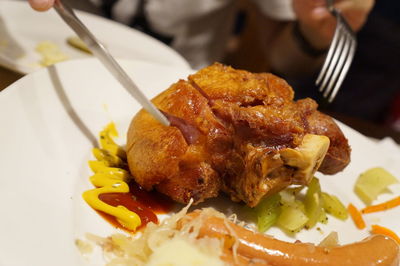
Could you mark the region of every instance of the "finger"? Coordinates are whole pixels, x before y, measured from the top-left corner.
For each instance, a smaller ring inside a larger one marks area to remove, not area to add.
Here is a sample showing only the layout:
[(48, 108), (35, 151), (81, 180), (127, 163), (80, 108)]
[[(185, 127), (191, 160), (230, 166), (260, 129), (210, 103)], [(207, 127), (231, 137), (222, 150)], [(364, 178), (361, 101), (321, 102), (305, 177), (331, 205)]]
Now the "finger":
[(335, 1), (335, 7), (339, 8), (350, 9), (362, 10), (368, 12), (371, 10), (374, 5), (375, 1), (373, 0), (342, 0), (340, 1)]
[(53, 6), (54, 2), (54, 0), (28, 0), (32, 8), (37, 11), (45, 11), (49, 9)]
[(325, 0), (293, 0), (293, 7), (296, 14), (298, 20), (301, 24), (308, 25), (311, 27), (323, 27), (328, 24), (334, 23), (334, 19), (331, 15), (328, 9), (327, 9)]
[(329, 44), (332, 38), (334, 31), (336, 23), (334, 16), (332, 16), (326, 6), (326, 0), (293, 0), (293, 7), (300, 25), (302, 32), (310, 43), (317, 48), (326, 48)]
[(293, 3), (293, 7), (296, 14), (299, 20), (306, 22), (312, 22), (324, 20), (325, 18), (329, 17), (329, 12), (327, 8), (326, 9), (326, 4), (325, 0), (294, 0)]
[(325, 7), (327, 6), (318, 6), (320, 7), (316, 7), (310, 11), (310, 17), (312, 20), (319, 21), (324, 20), (330, 17), (331, 16), (329, 10)]
[(352, 1), (343, 1), (336, 4), (335, 5), (336, 8), (340, 10), (350, 25), (353, 29), (353, 30), (358, 31), (363, 26), (367, 19), (369, 13), (373, 7), (375, 2), (374, 0), (356, 0)]

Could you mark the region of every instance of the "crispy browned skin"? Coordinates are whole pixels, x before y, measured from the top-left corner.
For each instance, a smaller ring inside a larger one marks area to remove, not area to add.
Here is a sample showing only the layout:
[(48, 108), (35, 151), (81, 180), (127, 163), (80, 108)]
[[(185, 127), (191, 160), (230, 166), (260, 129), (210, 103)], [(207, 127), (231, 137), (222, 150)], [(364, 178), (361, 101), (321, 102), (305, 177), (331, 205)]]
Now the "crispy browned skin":
[(350, 161), (350, 149), (348, 145), (347, 140), (336, 123), (329, 116), (324, 114), (320, 112), (313, 112), (308, 118), (309, 132), (314, 134), (321, 135), (326, 135), (330, 140), (331, 144), (328, 152), (325, 157), (325, 158), (318, 171), (319, 171), (325, 174), (334, 174), (342, 170)]
[(279, 191), (291, 184), (301, 182), (293, 177), (293, 168), (287, 167), (279, 156), (279, 150), (286, 148), (294, 148), (298, 146), (306, 133), (326, 135), (330, 138), (331, 144), (322, 166), (323, 173), (333, 174), (341, 170), (349, 163), (350, 151), (347, 140), (331, 118), (316, 111), (317, 105), (312, 99), (293, 101), (294, 91), (285, 81), (271, 74), (254, 74), (218, 64), (214, 64), (191, 75), (187, 81), (181, 80), (156, 97), (153, 101), (162, 111), (180, 118), (197, 128), (200, 134), (195, 142), (189, 145), (178, 128), (164, 126), (159, 123), (145, 111), (141, 111), (133, 118), (128, 132), (127, 151), (129, 167), (136, 181), (147, 190), (154, 188), (179, 202), (187, 203), (191, 197), (197, 203), (207, 198), (215, 197), (221, 189), (230, 195), (233, 200), (243, 201), (250, 206), (255, 206), (264, 195)]

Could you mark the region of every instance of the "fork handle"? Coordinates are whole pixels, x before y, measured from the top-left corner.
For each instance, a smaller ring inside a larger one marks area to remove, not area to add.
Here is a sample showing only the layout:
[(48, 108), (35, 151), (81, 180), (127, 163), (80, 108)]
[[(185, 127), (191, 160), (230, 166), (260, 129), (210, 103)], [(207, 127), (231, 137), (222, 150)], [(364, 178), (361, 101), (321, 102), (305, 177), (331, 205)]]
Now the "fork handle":
[(333, 6), (334, 2), (334, 0), (326, 0), (327, 6), (329, 7)]
[(328, 10), (332, 12), (334, 9), (334, 0), (326, 0), (326, 3)]

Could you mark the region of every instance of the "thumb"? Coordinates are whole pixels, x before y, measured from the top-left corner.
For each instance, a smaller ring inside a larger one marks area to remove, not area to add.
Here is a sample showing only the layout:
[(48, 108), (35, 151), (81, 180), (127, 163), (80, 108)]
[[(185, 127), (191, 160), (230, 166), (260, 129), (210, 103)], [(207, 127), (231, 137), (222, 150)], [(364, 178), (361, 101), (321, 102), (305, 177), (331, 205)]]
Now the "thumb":
[(54, 0), (28, 0), (32, 8), (37, 11), (45, 11), (49, 9), (53, 6), (54, 2)]

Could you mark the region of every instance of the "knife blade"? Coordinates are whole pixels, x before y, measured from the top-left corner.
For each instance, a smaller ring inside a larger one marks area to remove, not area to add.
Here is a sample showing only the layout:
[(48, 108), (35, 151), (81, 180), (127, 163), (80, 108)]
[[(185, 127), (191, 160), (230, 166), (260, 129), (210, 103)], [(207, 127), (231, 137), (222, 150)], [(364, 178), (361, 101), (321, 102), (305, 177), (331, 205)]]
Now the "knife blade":
[(117, 62), (108, 51), (79, 19), (73, 10), (61, 0), (55, 0), (54, 8), (61, 17), (82, 40), (87, 45), (94, 55), (110, 72), (122, 85), (137, 101), (146, 110), (163, 125), (169, 126), (170, 122), (154, 105), (143, 93)]

